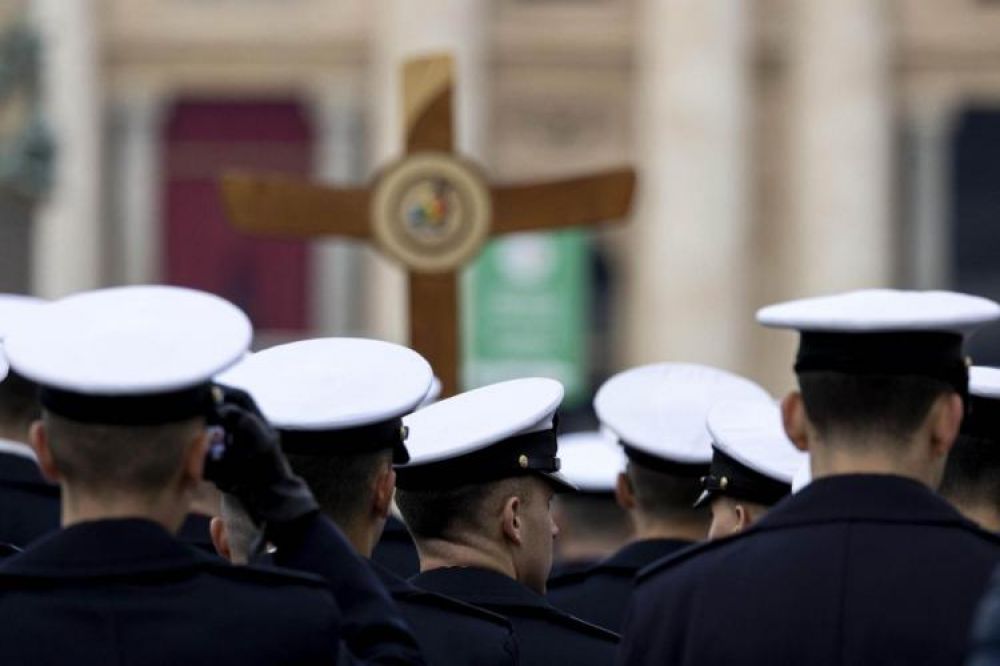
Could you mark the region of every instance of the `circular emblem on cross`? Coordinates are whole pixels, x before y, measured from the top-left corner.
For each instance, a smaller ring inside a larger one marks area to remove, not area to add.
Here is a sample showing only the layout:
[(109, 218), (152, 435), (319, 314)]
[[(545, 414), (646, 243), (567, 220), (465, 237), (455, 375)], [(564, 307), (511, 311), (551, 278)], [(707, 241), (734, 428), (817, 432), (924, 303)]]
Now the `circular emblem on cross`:
[(476, 166), (451, 154), (430, 152), (423, 152), (410, 155), (385, 169), (375, 185), (372, 213), (372, 225), (375, 238), (384, 250), (413, 270), (423, 272), (443, 272), (456, 270), (473, 259), (489, 236), (492, 223), (492, 206), (488, 187)]

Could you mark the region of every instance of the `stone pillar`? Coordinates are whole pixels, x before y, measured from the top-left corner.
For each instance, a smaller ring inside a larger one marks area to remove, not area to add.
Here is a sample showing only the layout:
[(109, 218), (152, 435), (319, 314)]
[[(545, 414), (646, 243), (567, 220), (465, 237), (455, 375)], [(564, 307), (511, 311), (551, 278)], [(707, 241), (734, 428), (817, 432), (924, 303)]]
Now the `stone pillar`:
[(108, 146), (112, 154), (109, 162), (113, 180), (106, 188), (115, 223), (114, 253), (117, 259), (115, 281), (127, 284), (155, 283), (162, 280), (161, 203), (161, 155), (164, 102), (154, 91), (132, 90), (113, 102), (110, 109), (111, 137)]
[(53, 190), (36, 213), (32, 265), (33, 291), (41, 296), (53, 297), (98, 286), (101, 278), (102, 238), (100, 195), (100, 137), (101, 133), (99, 57), (94, 25), (97, 4), (92, 0), (36, 0), (31, 5), (43, 44), (42, 100), (57, 147)]
[(895, 267), (891, 215), (892, 178), (891, 131), (891, 81), (887, 7), (883, 0), (794, 0), (792, 17), (790, 150), (788, 168), (791, 219), (788, 224), (788, 296), (803, 296), (863, 287), (885, 286), (893, 280)]
[[(409, 56), (445, 52), (453, 54), (457, 60), (456, 145), (462, 153), (482, 160), (487, 122), (487, 79), (488, 37), (486, 21), (489, 2), (484, 0), (378, 0), (376, 13), (372, 79), (376, 88), (372, 91), (373, 165), (377, 167), (401, 156), (402, 144), (401, 64)], [(370, 333), (385, 339), (406, 342), (407, 336), (406, 276), (396, 265), (369, 250), (372, 258), (368, 265), (367, 321)]]
[(905, 223), (906, 249), (908, 264), (905, 277), (907, 286), (922, 289), (945, 289), (952, 283), (952, 242), (949, 222), (952, 145), (954, 138), (956, 115), (954, 109), (945, 103), (929, 102), (918, 107), (909, 119), (907, 128), (909, 165)]
[(628, 364), (667, 360), (697, 361), (739, 370), (746, 354), (743, 339), (752, 314), (746, 288), (748, 200), (747, 155), (748, 86), (747, 11), (744, 0), (645, 0), (640, 4), (636, 129), (638, 166), (641, 176), (637, 204), (629, 236), (629, 251), (621, 267), (625, 274), (621, 287), (627, 313), (627, 343), (623, 361)]
[[(363, 281), (364, 257), (361, 246), (355, 242), (334, 238), (321, 238), (313, 241), (313, 312), (317, 334), (343, 336), (362, 335), (364, 331), (364, 295), (358, 286)], [(325, 83), (322, 90), (313, 100), (312, 113), (317, 135), (316, 176), (319, 181), (340, 185), (359, 184), (364, 180), (364, 131), (360, 99), (362, 94), (350, 81), (334, 79)]]

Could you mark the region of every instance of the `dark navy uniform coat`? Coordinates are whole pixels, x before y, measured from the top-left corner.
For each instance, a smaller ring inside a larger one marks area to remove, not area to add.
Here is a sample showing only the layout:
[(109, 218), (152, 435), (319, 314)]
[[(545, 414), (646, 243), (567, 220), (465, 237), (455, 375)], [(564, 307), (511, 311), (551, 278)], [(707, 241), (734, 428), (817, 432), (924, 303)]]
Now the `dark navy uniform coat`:
[(587, 569), (563, 574), (552, 578), (548, 584), (548, 599), (556, 607), (582, 619), (616, 632), (620, 631), (633, 588), (633, 579), (640, 570), (660, 559), (692, 545), (692, 542), (670, 539), (651, 539), (634, 542), (625, 546), (609, 558)]
[(330, 588), (343, 616), (340, 633), (343, 644), (355, 659), (363, 663), (403, 665), (424, 664), (418, 643), (400, 610), (371, 567), (369, 562), (360, 556), (342, 533), (330, 519), (317, 512), (280, 527), (272, 527), (269, 538), (277, 547), (269, 561), (275, 565), (320, 576)]
[(447, 567), (424, 572), (410, 580), (419, 588), (454, 598), (504, 616), (511, 622), (517, 641), (519, 661), (522, 666), (555, 666), (563, 664), (577, 666), (607, 666), (613, 663), (618, 635), (573, 617), (555, 608), (544, 598), (508, 576), (483, 569), (467, 567)]
[(45, 482), (37, 465), (31, 458), (11, 453), (0, 452), (0, 541), (22, 547), (27, 545), (41, 536), (58, 529), (60, 525), (60, 491), (58, 486)]
[(640, 573), (624, 627), (619, 664), (818, 666), (962, 665), (972, 616), (1000, 556), (1000, 540), (961, 517), (953, 508), (917, 481), (895, 476), (852, 475), (821, 478), (777, 505), (751, 529), (742, 534), (686, 550)]
[(211, 539), (210, 525), (212, 517), (197, 513), (189, 513), (177, 534), (178, 539), (203, 551), (212, 555), (216, 555), (214, 544)]
[(371, 559), (398, 576), (406, 580), (420, 572), (419, 556), (415, 544), (404, 523), (394, 516), (390, 515), (387, 520), (381, 537), (372, 554)]
[(592, 559), (579, 559), (558, 561), (553, 563), (549, 576), (549, 583), (566, 575), (576, 573), (587, 570), (602, 561), (599, 557)]
[(160, 526), (147, 520), (127, 519), (81, 523), (49, 535), (19, 554), (1, 561), (0, 570), (0, 662), (6, 666), (40, 666), (74, 664), (141, 664), (145, 666), (196, 666), (302, 664), (335, 664), (338, 660), (340, 613), (324, 580), (309, 575), (228, 565), (174, 539)]
[(969, 657), (965, 666), (1000, 666), (1000, 568), (994, 574), (988, 591), (984, 597), (976, 614), (973, 626)]
[(400, 608), (403, 615), (413, 631), (428, 666), (511, 666), (518, 664), (516, 643), (510, 622), (502, 616), (454, 599), (422, 590), (373, 562), (372, 567)]

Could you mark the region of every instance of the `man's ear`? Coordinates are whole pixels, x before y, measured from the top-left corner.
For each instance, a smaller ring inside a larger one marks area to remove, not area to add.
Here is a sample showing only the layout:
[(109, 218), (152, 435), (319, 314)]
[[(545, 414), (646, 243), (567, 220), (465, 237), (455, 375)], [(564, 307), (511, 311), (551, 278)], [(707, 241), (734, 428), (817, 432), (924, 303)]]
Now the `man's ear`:
[(741, 532), (747, 529), (750, 525), (752, 519), (748, 507), (738, 502), (735, 505), (736, 527), (733, 531), (733, 533)]
[(372, 510), (378, 517), (383, 519), (387, 518), (391, 510), (396, 478), (396, 473), (392, 466), (392, 462), (387, 460), (383, 466), (381, 466), (374, 479)]
[(29, 438), (30, 444), (36, 455), (43, 477), (51, 483), (57, 483), (62, 480), (62, 476), (55, 463), (53, 457), (49, 444), (47, 431), (43, 420), (35, 420), (29, 428)]
[(522, 519), (520, 515), (522, 507), (521, 499), (515, 495), (507, 498), (504, 503), (502, 514), (502, 527), (504, 535), (507, 539), (515, 545), (520, 546), (523, 542)]
[(957, 393), (949, 393), (939, 397), (932, 406), (927, 418), (932, 455), (936, 457), (944, 457), (949, 453), (959, 433), (964, 414), (964, 404), (962, 399)]
[(633, 485), (626, 472), (620, 472), (617, 478), (615, 490), (615, 497), (618, 504), (621, 508), (627, 511), (634, 509), (636, 505), (636, 499)]
[(801, 393), (797, 391), (792, 391), (781, 401), (781, 410), (784, 428), (787, 435), (797, 449), (804, 452), (809, 450), (808, 422)]
[(232, 561), (232, 554), (229, 542), (228, 532), (225, 523), (221, 517), (213, 517), (210, 522), (210, 533), (212, 542), (217, 553), (226, 560)]

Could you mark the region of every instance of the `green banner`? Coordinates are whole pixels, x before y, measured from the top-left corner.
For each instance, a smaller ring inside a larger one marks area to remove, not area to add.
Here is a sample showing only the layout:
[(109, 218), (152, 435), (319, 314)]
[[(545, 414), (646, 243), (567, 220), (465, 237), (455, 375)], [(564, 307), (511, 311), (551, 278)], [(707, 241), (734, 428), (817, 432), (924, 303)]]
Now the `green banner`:
[(567, 389), (566, 405), (570, 406), (587, 398), (587, 362), (590, 281), (588, 237), (581, 230), (564, 232), (521, 234), (491, 243), (464, 276), (463, 301), (463, 384), (466, 389), (523, 376), (545, 376), (560, 380)]

